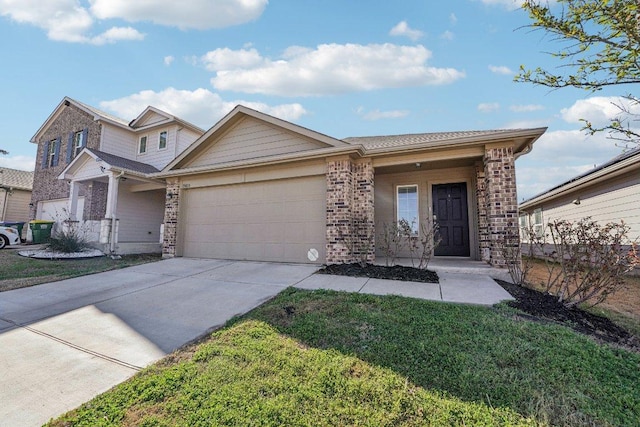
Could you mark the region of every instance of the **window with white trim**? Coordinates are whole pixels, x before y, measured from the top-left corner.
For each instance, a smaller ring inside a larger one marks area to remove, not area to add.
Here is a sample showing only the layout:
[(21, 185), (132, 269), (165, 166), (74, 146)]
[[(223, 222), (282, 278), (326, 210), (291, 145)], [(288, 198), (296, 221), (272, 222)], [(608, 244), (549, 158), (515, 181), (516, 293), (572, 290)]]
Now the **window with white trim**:
[(396, 191), (396, 205), (397, 207), (396, 216), (398, 223), (403, 220), (407, 221), (411, 226), (412, 231), (414, 234), (418, 234), (419, 226), (419, 214), (418, 191), (418, 185), (403, 185), (401, 186), (397, 186)]
[(538, 237), (542, 237), (544, 233), (544, 229), (543, 216), (542, 208), (539, 208), (534, 210), (532, 217), (532, 224), (533, 230), (536, 236)]
[(82, 150), (85, 145), (84, 138), (84, 133), (83, 131), (79, 131), (74, 133), (73, 138), (73, 157), (76, 157)]
[(167, 143), (168, 131), (161, 131), (159, 134), (159, 138), (158, 149), (161, 150), (166, 149), (167, 145)]
[(56, 166), (56, 148), (58, 139), (54, 139), (49, 142), (48, 147), (48, 155), (47, 166), (50, 167)]
[(139, 140), (138, 153), (138, 154), (142, 154), (146, 153), (147, 149), (147, 141), (148, 137), (145, 135), (146, 136), (141, 136)]

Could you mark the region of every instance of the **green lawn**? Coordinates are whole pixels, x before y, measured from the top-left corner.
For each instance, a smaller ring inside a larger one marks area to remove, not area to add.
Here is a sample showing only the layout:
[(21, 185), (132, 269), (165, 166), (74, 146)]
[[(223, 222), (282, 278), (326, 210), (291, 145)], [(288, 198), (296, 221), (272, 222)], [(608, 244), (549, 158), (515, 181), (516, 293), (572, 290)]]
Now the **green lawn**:
[(106, 256), (102, 257), (82, 259), (44, 260), (21, 257), (16, 250), (4, 249), (0, 252), (0, 292), (74, 277), (106, 271), (159, 260), (161, 259), (160, 254), (134, 255), (124, 256), (120, 259), (112, 259)]
[(377, 296), (321, 291), (313, 292), (289, 289), (249, 314), (235, 320), (198, 345), (181, 351), (49, 425), (56, 426), (83, 426), (336, 425), (477, 426), (558, 425), (636, 425), (640, 409), (640, 355), (601, 345), (562, 326), (518, 320), (507, 306), (491, 308), (439, 303), (392, 296)]

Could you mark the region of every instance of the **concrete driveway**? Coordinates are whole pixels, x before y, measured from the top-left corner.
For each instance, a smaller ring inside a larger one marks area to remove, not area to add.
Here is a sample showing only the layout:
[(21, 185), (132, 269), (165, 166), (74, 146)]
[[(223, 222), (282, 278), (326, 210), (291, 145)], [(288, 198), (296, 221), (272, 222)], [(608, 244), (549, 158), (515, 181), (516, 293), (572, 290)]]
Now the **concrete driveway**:
[(0, 427), (36, 426), (75, 407), (130, 377), (138, 371), (186, 343), (223, 324), (233, 316), (249, 311), (289, 286), (295, 285), (315, 272), (315, 266), (177, 258), (13, 291), (0, 293)]

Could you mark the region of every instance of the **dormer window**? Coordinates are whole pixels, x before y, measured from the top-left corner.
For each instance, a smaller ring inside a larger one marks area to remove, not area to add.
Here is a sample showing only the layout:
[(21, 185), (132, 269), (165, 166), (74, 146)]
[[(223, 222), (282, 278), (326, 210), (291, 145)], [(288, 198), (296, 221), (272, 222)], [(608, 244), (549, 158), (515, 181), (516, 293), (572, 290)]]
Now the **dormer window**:
[(158, 148), (160, 150), (166, 149), (167, 145), (167, 141), (168, 131), (161, 131), (159, 135), (159, 139)]
[(147, 139), (148, 137), (146, 135), (139, 138), (138, 154), (142, 154), (146, 153), (147, 149)]

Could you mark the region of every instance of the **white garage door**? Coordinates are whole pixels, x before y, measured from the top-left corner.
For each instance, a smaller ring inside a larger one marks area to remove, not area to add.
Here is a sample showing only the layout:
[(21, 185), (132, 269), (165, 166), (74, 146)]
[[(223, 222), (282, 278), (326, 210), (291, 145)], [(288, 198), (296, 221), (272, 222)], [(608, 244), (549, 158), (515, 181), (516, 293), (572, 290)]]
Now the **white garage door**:
[(321, 263), (325, 261), (326, 183), (324, 176), (310, 177), (191, 189), (185, 190), (181, 208), (181, 216), (184, 256), (188, 257), (297, 262), (312, 262)]
[[(63, 222), (65, 220), (69, 219), (68, 206), (68, 199), (59, 199), (53, 200), (43, 201), (39, 203), (36, 215), (36, 219), (55, 221), (59, 223)], [(84, 197), (79, 197), (78, 199), (76, 213), (76, 219), (81, 220), (83, 219), (84, 203)]]

